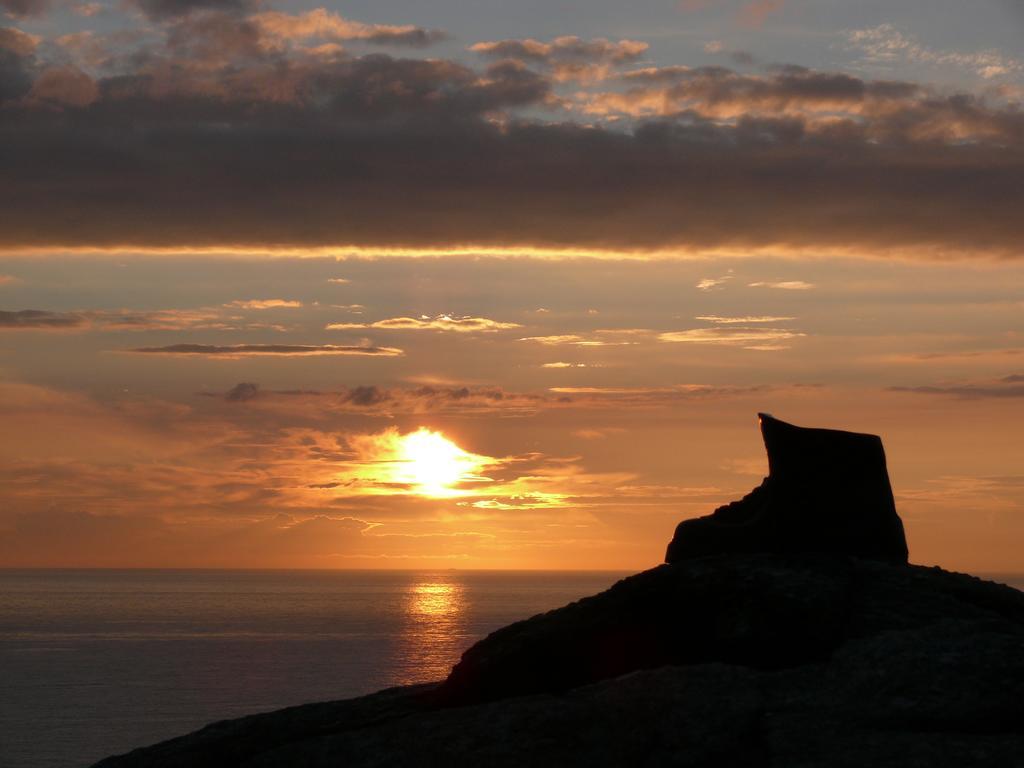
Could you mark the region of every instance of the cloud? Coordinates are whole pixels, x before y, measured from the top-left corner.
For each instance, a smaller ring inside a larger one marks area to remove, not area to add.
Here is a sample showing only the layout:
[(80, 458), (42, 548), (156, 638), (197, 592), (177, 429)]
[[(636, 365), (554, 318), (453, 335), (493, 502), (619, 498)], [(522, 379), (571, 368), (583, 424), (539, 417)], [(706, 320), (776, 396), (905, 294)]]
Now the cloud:
[(746, 386), (686, 384), (663, 387), (621, 387), (573, 386), (553, 387), (542, 393), (508, 391), (498, 387), (454, 386), (430, 386), (395, 388), (375, 385), (363, 385), (331, 391), (297, 390), (268, 390), (250, 382), (242, 382), (224, 393), (203, 393), (209, 398), (218, 398), (269, 414), (277, 413), (292, 419), (301, 417), (317, 424), (334, 414), (355, 414), (384, 418), (423, 415), (489, 416), (496, 414), (506, 417), (532, 416), (542, 411), (551, 409), (602, 410), (629, 405), (645, 408), (669, 406), (681, 400), (702, 400), (760, 395), (780, 388), (763, 385)]
[(40, 38), (12, 27), (0, 27), (0, 105), (11, 100), (20, 99), (31, 89), (36, 67), (35, 54)]
[(1024, 375), (1012, 374), (999, 379), (982, 383), (968, 383), (953, 385), (895, 386), (889, 387), (887, 391), (913, 394), (956, 397), (956, 398), (972, 400), (979, 399), (1009, 399), (1024, 398)]
[(584, 405), (591, 407), (622, 407), (626, 405), (654, 407), (669, 405), (684, 400), (705, 400), (756, 395), (761, 396), (775, 389), (766, 385), (738, 386), (691, 384), (681, 384), (667, 387), (613, 387), (583, 386), (553, 387), (548, 390), (553, 393), (573, 397), (576, 405)]
[(947, 66), (968, 70), (985, 80), (1024, 74), (1024, 61), (1007, 55), (995, 49), (973, 52), (933, 49), (920, 43), (891, 24), (885, 23), (875, 27), (849, 30), (844, 33), (847, 47), (861, 53), (863, 62), (875, 66), (888, 66), (898, 64), (913, 63), (931, 66)]
[(95, 101), (99, 94), (98, 87), (91, 77), (76, 67), (60, 66), (62, 67), (49, 67), (43, 70), (34, 81), (26, 99), (32, 103), (55, 106), (86, 107)]
[(696, 316), (695, 319), (722, 325), (757, 323), (769, 323), (789, 321), (798, 319), (794, 317), (776, 316), (752, 316), (726, 317), (714, 315)]
[(766, 351), (773, 351), (787, 348), (779, 343), (802, 337), (807, 334), (787, 329), (756, 327), (747, 328), (743, 327), (724, 326), (720, 327), (692, 329), (659, 333), (658, 338), (661, 342), (706, 345), (741, 346), (747, 349)]
[(195, 12), (210, 10), (236, 12), (252, 8), (255, 4), (254, 0), (131, 0), (148, 18), (162, 20), (185, 16)]
[(82, 327), (87, 323), (86, 319), (80, 315), (69, 313), (53, 312), (40, 310), (0, 311), (0, 330), (42, 329), (47, 330), (64, 330)]
[(0, 330), (21, 330), (132, 331), (202, 329), (213, 330), (225, 330), (263, 328), (268, 326), (240, 323), (235, 319), (224, 316), (221, 311), (214, 309), (171, 309), (167, 310), (85, 310), (70, 312), (60, 312), (41, 310), (0, 311)]
[(960, 350), (945, 352), (908, 353), (884, 355), (881, 359), (886, 363), (921, 363), (957, 361), (969, 359), (979, 363), (1004, 363), (1006, 357), (1016, 357), (1024, 355), (1024, 348), (995, 348), (980, 350)]
[[(892, 115), (935, 95), (920, 86), (905, 82), (865, 80), (842, 72), (823, 72), (792, 65), (776, 67), (767, 74), (745, 74), (722, 67), (691, 67), (675, 65), (634, 70), (622, 74), (620, 80), (628, 89), (604, 92), (594, 91), (581, 94), (578, 100), (581, 110), (596, 115), (672, 115), (687, 111), (711, 119), (737, 119), (743, 117), (803, 118), (804, 125), (826, 129), (835, 126), (838, 114), (887, 130)], [(934, 110), (942, 106), (941, 100), (928, 103), (927, 108)], [(910, 127), (896, 122), (891, 127), (900, 130)]]
[(351, 280), (344, 278), (328, 278), (327, 282), (335, 284), (347, 284), (351, 283)]
[(0, 274), (0, 285), (8, 285), (16, 282), (19, 280), (15, 276)]
[(533, 342), (548, 346), (573, 345), (587, 347), (620, 346), (627, 345), (634, 343), (629, 341), (615, 341), (604, 338), (585, 337), (574, 334), (562, 334), (558, 335), (538, 336), (520, 338), (519, 341)]
[(485, 55), (501, 58), (518, 58), (543, 62), (555, 60), (575, 59), (622, 62), (634, 61), (646, 52), (648, 44), (639, 41), (623, 40), (615, 42), (602, 38), (587, 40), (574, 36), (564, 36), (553, 39), (549, 44), (532, 39), (514, 39), (477, 43), (470, 46), (470, 50)]
[(611, 41), (604, 38), (585, 40), (575, 36), (561, 36), (547, 43), (532, 39), (512, 39), (477, 43), (469, 47), (471, 51), (493, 58), (523, 61), (549, 69), (555, 81), (599, 81), (608, 78), (615, 68), (637, 60), (648, 50), (648, 44), (640, 41), (628, 40)]
[(282, 308), (302, 308), (302, 301), (278, 299), (265, 299), (263, 300), (237, 300), (228, 303), (224, 306), (252, 310), (258, 310)]
[(325, 8), (319, 8), (294, 14), (277, 11), (268, 11), (254, 15), (249, 19), (266, 36), (273, 39), (293, 41), (313, 39), (345, 41), (350, 40), (359, 40), (371, 43), (421, 47), (429, 45), (445, 37), (444, 33), (438, 30), (431, 30), (411, 25), (400, 26), (362, 23), (349, 20)]
[(978, 95), (936, 92), (912, 83), (864, 80), (845, 74), (787, 67), (754, 76), (720, 68), (661, 67), (625, 73), (606, 92), (587, 89), (569, 99), (555, 96), (555, 77), (548, 67), (501, 60), (480, 69), (449, 60), (340, 55), (323, 58), (267, 30), (278, 23), (280, 34), (306, 34), (287, 13), (271, 25), (207, 10), (169, 22), (165, 40), (118, 60), (117, 74), (74, 80), (69, 71), (42, 79), (35, 99), (23, 98), (47, 69), (11, 53), (0, 67), (5, 130), (3, 153), (6, 184), (19, 193), (6, 200), (0, 249), (91, 248), (301, 249), (305, 248), (438, 249), (455, 248), (686, 253), (808, 250), (886, 255), (1019, 257), (1024, 193), (1018, 183), (1024, 164), (1024, 117), (1017, 108)]
[(72, 11), (77, 15), (88, 18), (98, 16), (106, 10), (104, 5), (94, 2), (85, 2), (72, 5)]
[(782, 281), (778, 282), (753, 282), (748, 284), (749, 287), (761, 287), (785, 290), (808, 290), (814, 287), (812, 283), (801, 281)]
[(291, 390), (266, 390), (253, 383), (242, 382), (221, 396), (229, 402), (242, 402), (268, 410), (317, 414), (328, 412), (340, 412), (387, 417), (414, 414), (480, 414), (501, 413), (507, 415), (532, 415), (542, 407), (565, 404), (539, 394), (508, 392), (498, 387), (424, 385), (410, 388), (391, 388), (374, 385), (362, 385), (331, 391)]
[(224, 395), (224, 399), (230, 402), (246, 402), (256, 398), (259, 394), (259, 385), (254, 383), (242, 382), (235, 386)]
[(361, 346), (261, 344), (215, 345), (184, 343), (158, 347), (145, 347), (126, 350), (133, 353), (190, 356), (208, 356), (226, 359), (234, 359), (250, 356), (312, 356), (329, 355), (376, 356), (387, 357), (400, 356), (404, 354), (402, 350), (389, 347)]
[(325, 328), (329, 330), (369, 329), (401, 330), (435, 330), (467, 333), (474, 332), (490, 332), (523, 327), (516, 323), (497, 321), (485, 318), (465, 316), (438, 315), (434, 317), (422, 316), (418, 318), (406, 317), (389, 318), (371, 323), (330, 323)]
[(733, 275), (726, 275), (716, 278), (703, 278), (695, 286), (698, 290), (705, 291), (718, 290), (722, 288), (729, 280), (733, 279)]
[(586, 440), (597, 440), (604, 439), (608, 437), (626, 432), (625, 428), (611, 427), (593, 428), (580, 429), (573, 432), (573, 435)]
[(545, 363), (540, 366), (543, 368), (559, 369), (570, 368), (581, 368), (588, 367), (583, 363), (574, 363), (560, 361)]
[(17, 28), (11, 27), (0, 27), (0, 51), (4, 51), (11, 55), (24, 58), (32, 55), (41, 41), (39, 37), (29, 34)]
[(744, 5), (738, 13), (738, 19), (740, 23), (746, 26), (757, 27), (762, 27), (769, 15), (781, 12), (784, 8), (785, 4), (785, 0), (753, 0)]
[(24, 18), (37, 17), (45, 14), (49, 8), (49, 4), (48, 0), (0, 0), (0, 7), (9, 15), (15, 18)]

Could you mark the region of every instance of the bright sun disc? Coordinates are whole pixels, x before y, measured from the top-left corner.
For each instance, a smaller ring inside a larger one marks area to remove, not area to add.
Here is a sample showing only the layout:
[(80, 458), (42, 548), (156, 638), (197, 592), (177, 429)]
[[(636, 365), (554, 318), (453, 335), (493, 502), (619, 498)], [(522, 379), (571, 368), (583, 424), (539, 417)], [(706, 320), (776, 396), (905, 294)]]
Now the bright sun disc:
[(407, 481), (417, 486), (417, 491), (425, 495), (439, 496), (454, 495), (453, 485), (479, 479), (475, 474), (482, 464), (481, 458), (464, 451), (440, 433), (422, 428), (401, 438), (401, 460), (404, 464), (403, 473)]

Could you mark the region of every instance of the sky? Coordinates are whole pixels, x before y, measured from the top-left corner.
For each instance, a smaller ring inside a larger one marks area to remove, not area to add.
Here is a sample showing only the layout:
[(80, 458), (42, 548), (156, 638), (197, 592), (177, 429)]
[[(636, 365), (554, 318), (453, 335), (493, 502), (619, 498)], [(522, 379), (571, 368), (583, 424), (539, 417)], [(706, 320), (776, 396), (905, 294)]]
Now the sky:
[(0, 567), (490, 568), (639, 569), (659, 563), (676, 524), (746, 494), (768, 471), (755, 415), (882, 435), (913, 562), (983, 573), (1024, 571), (1024, 275), (1020, 245), (1024, 231), (1024, 6), (1020, 2), (727, 0), (609, 3), (382, 0), (328, 5), (262, 0), (0, 0)]

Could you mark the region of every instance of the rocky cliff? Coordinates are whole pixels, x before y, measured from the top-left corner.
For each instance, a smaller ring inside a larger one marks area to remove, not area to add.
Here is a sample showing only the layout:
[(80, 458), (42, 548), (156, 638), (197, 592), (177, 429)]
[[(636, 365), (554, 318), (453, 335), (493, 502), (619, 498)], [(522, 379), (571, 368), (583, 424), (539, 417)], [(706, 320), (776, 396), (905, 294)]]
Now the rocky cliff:
[[(267, 768), (349, 766), (852, 766), (1024, 766), (1024, 719), (1019, 716), (1024, 680), (1024, 593), (970, 576), (905, 564), (906, 550), (878, 438), (770, 423), (761, 420), (770, 458), (769, 493), (722, 519), (697, 524), (697, 545), (688, 540), (694, 526), (680, 525), (673, 562), (625, 579), (605, 592), (499, 630), (467, 650), (446, 681), (216, 723), (192, 734), (100, 762), (96, 768)], [(803, 537), (799, 546), (750, 531), (784, 531), (789, 525)], [(836, 503), (838, 520), (826, 521), (830, 503)], [(840, 447), (850, 461), (835, 463)], [(848, 490), (827, 486), (842, 481)]]

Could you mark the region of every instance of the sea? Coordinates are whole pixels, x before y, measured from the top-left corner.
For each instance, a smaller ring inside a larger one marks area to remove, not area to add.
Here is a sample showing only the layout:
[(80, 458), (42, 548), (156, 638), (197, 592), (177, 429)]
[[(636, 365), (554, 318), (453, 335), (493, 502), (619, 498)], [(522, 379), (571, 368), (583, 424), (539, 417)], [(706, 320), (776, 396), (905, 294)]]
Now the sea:
[(109, 756), (186, 733), (211, 722), (309, 702), (350, 698), (394, 686), (443, 679), (465, 648), (497, 628), (604, 590), (626, 574), (615, 572), (462, 571), (0, 570), (0, 768), (79, 768)]
[[(627, 574), (615, 572), (462, 571), (0, 570), (0, 768), (80, 768), (105, 757), (189, 732), (211, 722), (309, 702), (349, 698), (393, 686), (443, 679), (464, 650), (494, 629), (605, 589)], [(1024, 574), (989, 574), (988, 578), (1024, 589)]]

